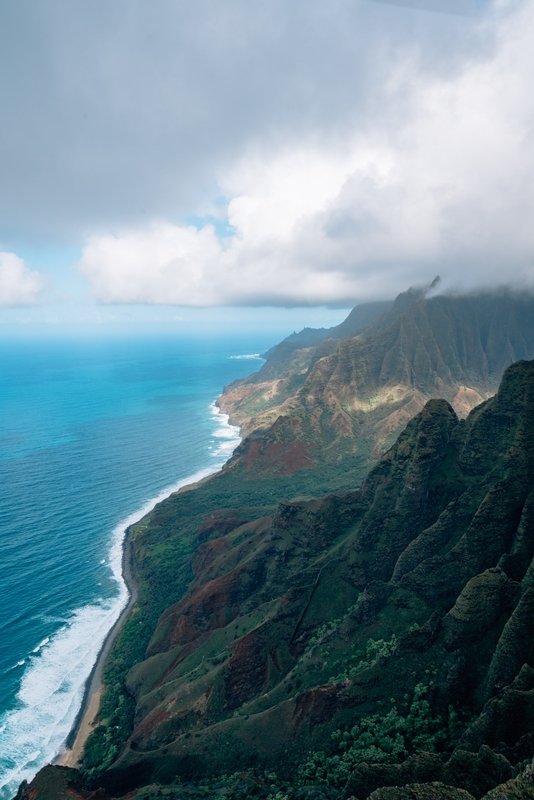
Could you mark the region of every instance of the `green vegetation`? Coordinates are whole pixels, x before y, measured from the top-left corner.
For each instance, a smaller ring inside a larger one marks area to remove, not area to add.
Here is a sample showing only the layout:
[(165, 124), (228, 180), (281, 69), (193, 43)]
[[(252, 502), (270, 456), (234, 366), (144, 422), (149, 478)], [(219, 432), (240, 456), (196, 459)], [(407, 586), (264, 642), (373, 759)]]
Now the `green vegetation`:
[[(83, 772), (88, 780), (93, 780), (112, 763), (132, 731), (135, 703), (126, 686), (126, 678), (131, 668), (142, 660), (159, 618), (165, 609), (184, 595), (192, 579), (191, 558), (198, 545), (198, 530), (204, 522), (210, 536), (232, 524), (234, 519), (256, 519), (272, 512), (275, 487), (282, 485), (288, 496), (323, 494), (324, 487), (317, 474), (304, 472), (276, 479), (251, 480), (244, 486), (227, 473), (218, 475), (193, 491), (186, 491), (162, 502), (155, 510), (148, 521), (134, 527), (132, 534), (135, 554), (144, 553), (135, 559), (141, 594), (134, 610), (125, 623), (108, 659), (104, 674), (105, 689), (101, 709), (102, 724), (98, 726), (90, 737), (83, 756)], [(346, 485), (349, 477), (332, 468), (330, 481), (335, 488)], [(216, 515), (210, 529), (210, 520), (206, 521), (206, 509), (222, 507), (222, 511)], [(328, 471), (322, 481), (329, 481)]]
[[(388, 641), (381, 639), (379, 640), (369, 639), (365, 647), (365, 651), (359, 650), (355, 654), (350, 654), (346, 660), (344, 671), (340, 673), (335, 677), (330, 678), (329, 683), (335, 683), (346, 680), (353, 677), (360, 672), (375, 665), (381, 659), (387, 659), (392, 655), (398, 643), (398, 638), (394, 633)], [(336, 667), (341, 663), (336, 660), (332, 666)], [(415, 626), (411, 629), (416, 629), (419, 627)]]
[(315, 752), (299, 770), (299, 781), (302, 785), (324, 783), (341, 788), (346, 784), (355, 766), (363, 763), (386, 764), (400, 763), (410, 755), (417, 752), (442, 753), (451, 751), (468, 725), (468, 718), (458, 713), (453, 707), (449, 707), (446, 719), (434, 714), (427, 698), (429, 687), (419, 682), (415, 687), (411, 701), (404, 711), (399, 709), (393, 700), (389, 712), (365, 717), (348, 731), (335, 730), (330, 736), (337, 746), (338, 753), (329, 756), (322, 752)]

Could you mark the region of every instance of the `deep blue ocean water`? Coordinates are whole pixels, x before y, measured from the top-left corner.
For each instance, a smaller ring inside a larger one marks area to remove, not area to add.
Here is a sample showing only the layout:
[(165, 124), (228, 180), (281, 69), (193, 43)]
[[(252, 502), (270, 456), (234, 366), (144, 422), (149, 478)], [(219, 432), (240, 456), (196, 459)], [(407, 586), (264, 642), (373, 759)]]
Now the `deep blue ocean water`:
[(121, 544), (124, 528), (174, 488), (221, 466), (238, 443), (237, 432), (212, 405), (224, 385), (257, 369), (262, 361), (249, 358), (276, 342), (277, 336), (247, 334), (215, 338), (156, 336), (105, 339), (59, 339), (0, 341), (0, 799), (11, 798), (22, 778), (30, 778), (60, 751), (81, 703), (84, 685), (104, 638), (127, 599), (120, 573)]

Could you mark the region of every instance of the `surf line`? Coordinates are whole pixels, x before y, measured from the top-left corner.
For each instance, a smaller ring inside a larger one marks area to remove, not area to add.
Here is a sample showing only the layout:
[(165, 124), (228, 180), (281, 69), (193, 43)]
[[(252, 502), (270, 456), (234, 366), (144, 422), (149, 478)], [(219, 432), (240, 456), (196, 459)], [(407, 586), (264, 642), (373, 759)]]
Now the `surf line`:
[(199, 471), (165, 490), (117, 526), (115, 540), (112, 546), (112, 553), (118, 545), (122, 552), (120, 573), (115, 575), (122, 588), (126, 592), (119, 615), (106, 635), (95, 662), (86, 681), (81, 704), (70, 731), (53, 763), (57, 765), (76, 767), (79, 763), (87, 740), (97, 724), (103, 687), (103, 673), (107, 659), (124, 623), (136, 604), (139, 592), (133, 555), (132, 528), (149, 518), (156, 505), (182, 489), (192, 488), (204, 480), (220, 471), (233, 451), (240, 441), (239, 428), (229, 422), (229, 416), (219, 409), (215, 402), (210, 405), (210, 412), (221, 425), (213, 435), (224, 440), (214, 455), (226, 457), (222, 462)]
[[(82, 702), (71, 729), (63, 745), (63, 749), (52, 763), (73, 767), (78, 764), (86, 741), (93, 729), (93, 723), (99, 711), (102, 688), (102, 680), (105, 663), (123, 624), (137, 602), (138, 596), (138, 586), (134, 576), (133, 557), (133, 550), (130, 532), (132, 526), (128, 525), (125, 529), (122, 545), (122, 553), (121, 578), (128, 594), (126, 604), (122, 609), (118, 618), (114, 623), (107, 634), (90, 673), (86, 681)], [(97, 706), (93, 701), (97, 699)]]

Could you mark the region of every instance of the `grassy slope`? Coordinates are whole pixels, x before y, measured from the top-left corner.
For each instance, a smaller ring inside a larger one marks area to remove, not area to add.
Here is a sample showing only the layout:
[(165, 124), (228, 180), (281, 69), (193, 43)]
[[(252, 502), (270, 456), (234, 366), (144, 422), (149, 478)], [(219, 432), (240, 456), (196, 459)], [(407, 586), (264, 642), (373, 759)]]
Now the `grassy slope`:
[(90, 740), (85, 759), (87, 769), (92, 773), (110, 765), (131, 731), (135, 705), (125, 686), (126, 675), (131, 667), (142, 660), (159, 617), (167, 607), (181, 598), (187, 591), (193, 576), (191, 565), (192, 557), (201, 542), (246, 521), (257, 519), (275, 511), (279, 497), (320, 496), (326, 488), (352, 488), (351, 470), (330, 469), (321, 474), (315, 471), (302, 470), (293, 475), (285, 476), (239, 479), (240, 468), (220, 473), (192, 490), (182, 491), (161, 502), (148, 518), (132, 528), (136, 576), (139, 586), (138, 603), (124, 625), (105, 668), (104, 679), (106, 686), (101, 709), (102, 726)]

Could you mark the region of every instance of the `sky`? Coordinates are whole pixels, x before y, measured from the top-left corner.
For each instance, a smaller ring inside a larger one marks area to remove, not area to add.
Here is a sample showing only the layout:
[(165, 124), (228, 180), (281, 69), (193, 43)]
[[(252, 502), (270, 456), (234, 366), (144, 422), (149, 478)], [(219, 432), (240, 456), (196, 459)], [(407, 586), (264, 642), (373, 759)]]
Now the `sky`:
[(530, 288), (534, 282), (534, 4), (517, 0), (311, 0), (155, 0), (149, 4), (140, 0), (3, 0), (0, 17), (0, 321), (8, 325), (33, 322), (132, 320), (174, 321), (232, 319), (279, 319), (319, 325), (336, 324), (354, 303), (391, 297), (411, 285), (423, 285), (441, 274), (443, 290), (464, 291), (507, 284)]

